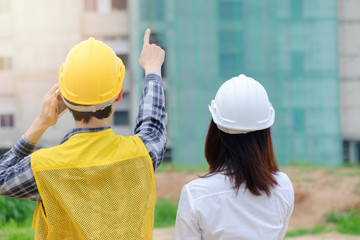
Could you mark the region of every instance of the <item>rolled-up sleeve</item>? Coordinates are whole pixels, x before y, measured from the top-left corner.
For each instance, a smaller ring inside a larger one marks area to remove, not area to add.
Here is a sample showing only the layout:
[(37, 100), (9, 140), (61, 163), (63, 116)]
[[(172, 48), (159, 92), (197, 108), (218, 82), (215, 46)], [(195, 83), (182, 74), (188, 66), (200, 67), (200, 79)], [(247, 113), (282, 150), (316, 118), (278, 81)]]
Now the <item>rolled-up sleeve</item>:
[(40, 196), (37, 187), (36, 183), (31, 166), (31, 154), (34, 150), (36, 146), (30, 142), (23, 136), (22, 136), (18, 142), (7, 152), (0, 158), (0, 195), (12, 198), (19, 198), (31, 200), (40, 200)]

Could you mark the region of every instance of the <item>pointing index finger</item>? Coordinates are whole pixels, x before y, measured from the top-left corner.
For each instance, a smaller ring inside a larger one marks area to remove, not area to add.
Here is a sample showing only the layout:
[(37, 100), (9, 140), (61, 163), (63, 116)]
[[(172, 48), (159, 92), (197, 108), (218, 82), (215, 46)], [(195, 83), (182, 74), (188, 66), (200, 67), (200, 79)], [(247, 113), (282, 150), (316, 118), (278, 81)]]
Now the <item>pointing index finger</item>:
[(147, 44), (149, 44), (149, 42), (151, 30), (148, 28), (145, 33), (144, 36), (144, 45)]

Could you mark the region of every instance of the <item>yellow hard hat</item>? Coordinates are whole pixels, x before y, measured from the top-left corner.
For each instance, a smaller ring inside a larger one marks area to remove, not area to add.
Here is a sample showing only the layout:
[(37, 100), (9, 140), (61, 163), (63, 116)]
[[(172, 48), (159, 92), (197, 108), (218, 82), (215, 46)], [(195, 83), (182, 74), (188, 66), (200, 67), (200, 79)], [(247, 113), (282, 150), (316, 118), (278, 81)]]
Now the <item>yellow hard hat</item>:
[[(114, 52), (111, 48), (102, 42), (98, 41), (93, 38), (89, 39), (80, 43), (71, 49), (65, 61), (59, 71), (59, 88), (67, 106), (72, 109), (83, 112), (94, 112), (105, 107), (110, 105), (116, 98), (121, 91), (125, 72), (125, 67), (122, 61)], [(69, 103), (69, 101), (73, 103), (86, 106), (79, 106)]]

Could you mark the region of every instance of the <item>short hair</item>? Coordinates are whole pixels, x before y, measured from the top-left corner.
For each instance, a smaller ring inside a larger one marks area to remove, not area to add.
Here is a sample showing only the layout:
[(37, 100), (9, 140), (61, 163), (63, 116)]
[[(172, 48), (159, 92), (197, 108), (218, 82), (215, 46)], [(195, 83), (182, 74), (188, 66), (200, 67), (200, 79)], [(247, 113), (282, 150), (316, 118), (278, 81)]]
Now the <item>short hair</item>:
[[(98, 119), (102, 119), (107, 118), (111, 115), (112, 110), (111, 106), (112, 105), (108, 106), (103, 109), (99, 110), (95, 112), (80, 112), (75, 110), (69, 109), (73, 116), (76, 121), (81, 121), (85, 123), (89, 123), (92, 117), (94, 117)], [(79, 104), (77, 104), (67, 100), (67, 101), (73, 105), (82, 106)]]
[(213, 120), (211, 120), (206, 139), (205, 146), (205, 157), (210, 167), (210, 171), (205, 177), (210, 176), (216, 173), (223, 173), (229, 177), (235, 191), (237, 192), (242, 184), (245, 183), (245, 189), (248, 189), (253, 195), (258, 196), (265, 192), (269, 197), (271, 188), (278, 184), (274, 176), (277, 171), (279, 171), (276, 159), (273, 150), (270, 128), (242, 134), (229, 134), (222, 131), (217, 127)]

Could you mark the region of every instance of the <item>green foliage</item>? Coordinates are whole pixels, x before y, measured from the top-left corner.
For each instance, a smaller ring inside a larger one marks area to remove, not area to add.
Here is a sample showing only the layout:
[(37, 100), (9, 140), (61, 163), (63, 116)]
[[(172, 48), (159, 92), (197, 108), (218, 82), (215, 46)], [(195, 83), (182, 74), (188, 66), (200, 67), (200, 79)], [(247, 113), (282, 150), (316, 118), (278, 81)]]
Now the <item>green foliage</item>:
[(173, 226), (175, 225), (176, 216), (178, 207), (177, 203), (172, 203), (174, 202), (164, 199), (159, 198), (157, 201), (155, 208), (154, 226), (155, 228)]
[(356, 235), (360, 235), (360, 213), (357, 209), (352, 209), (351, 211), (343, 213), (332, 213), (327, 215), (326, 218), (327, 222), (336, 224), (336, 230), (341, 233), (348, 234)]
[(28, 200), (18, 199), (13, 199), (4, 197), (0, 197), (0, 239), (13, 240), (30, 240), (34, 239), (34, 231), (32, 228), (32, 221), (33, 213), (36, 207), (37, 203)]
[(360, 211), (353, 209), (348, 212), (340, 213), (330, 213), (325, 216), (327, 224), (323, 225), (318, 225), (311, 229), (298, 229), (287, 232), (286, 237), (293, 237), (300, 236), (308, 234), (316, 234), (323, 233), (335, 230), (341, 233), (345, 234), (360, 235)]
[(20, 199), (12, 199), (4, 197), (0, 197), (0, 226), (5, 224), (12, 220), (18, 223), (22, 223), (32, 219), (33, 213), (36, 207), (36, 202)]
[(310, 229), (306, 229), (302, 228), (290, 231), (287, 232), (285, 237), (295, 237), (304, 235), (309, 234), (318, 234), (328, 232), (332, 229), (329, 226), (325, 225), (316, 225), (316, 226)]
[(359, 169), (360, 168), (360, 164), (358, 163), (344, 163), (342, 167), (346, 168), (350, 168)]
[(286, 237), (295, 237), (305, 235), (310, 233), (310, 229), (300, 228), (301, 229), (297, 229), (290, 231), (288, 231), (285, 236)]
[(0, 239), (13, 240), (33, 240), (34, 238), (34, 230), (33, 230), (31, 225), (31, 221), (27, 221), (21, 224), (16, 223), (12, 218), (11, 220), (1, 227), (0, 235)]

